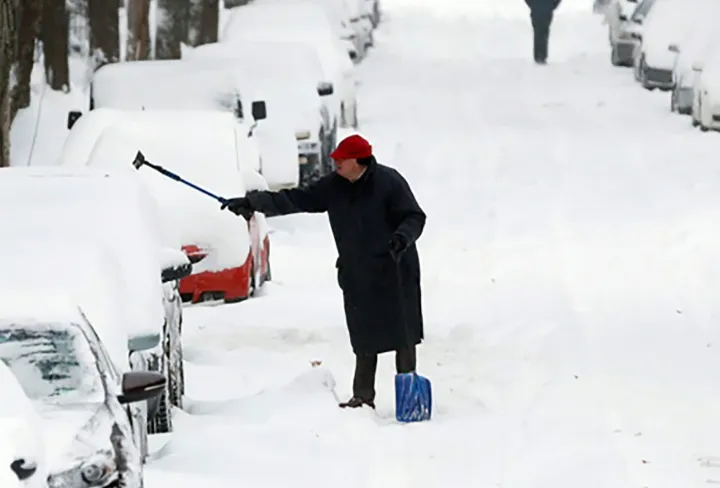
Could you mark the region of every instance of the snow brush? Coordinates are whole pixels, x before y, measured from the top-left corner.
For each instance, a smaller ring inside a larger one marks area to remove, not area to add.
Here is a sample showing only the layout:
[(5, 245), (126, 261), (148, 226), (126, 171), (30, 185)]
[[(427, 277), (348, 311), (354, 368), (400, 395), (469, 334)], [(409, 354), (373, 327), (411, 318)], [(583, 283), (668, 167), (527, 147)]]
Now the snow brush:
[(138, 151), (132, 163), (133, 167), (138, 170), (144, 166), (148, 166), (161, 174), (173, 180), (186, 185), (216, 200), (222, 204), (226, 204), (227, 200), (184, 179), (178, 175), (160, 166), (147, 161), (145, 157), (141, 151)]
[[(405, 423), (431, 420), (432, 411), (432, 385), (428, 378), (418, 375), (416, 371), (395, 374), (396, 421)], [(400, 256), (394, 256), (398, 291), (401, 313), (401, 317), (406, 344), (410, 346), (410, 337), (404, 305), (405, 304), (400, 267)]]

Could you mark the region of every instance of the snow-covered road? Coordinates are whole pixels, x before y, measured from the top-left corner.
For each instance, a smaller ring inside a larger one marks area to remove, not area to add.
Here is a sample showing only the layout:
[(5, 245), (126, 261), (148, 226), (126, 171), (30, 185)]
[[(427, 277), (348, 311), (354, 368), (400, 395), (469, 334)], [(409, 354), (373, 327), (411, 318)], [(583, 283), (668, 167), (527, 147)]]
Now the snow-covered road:
[(340, 398), (349, 395), (353, 363), (335, 279), (335, 251), (325, 216), (302, 215), (273, 219), (272, 263), (274, 280), (259, 298), (231, 306), (187, 308), (184, 328), (189, 400), (187, 412), (177, 412), (177, 431), (147, 469), (147, 487), (324, 487), (695, 488), (720, 477), (720, 467), (703, 467), (697, 458), (720, 454), (720, 164), (720, 137), (693, 131), (687, 119), (670, 115), (668, 95), (646, 92), (633, 83), (630, 71), (610, 67), (605, 26), (591, 14), (590, 2), (566, 0), (555, 20), (548, 67), (531, 63), (530, 32), (523, 1), (504, 0), (470, 11), (463, 0), (384, 0), (387, 20), (376, 34), (376, 48), (360, 68), (361, 131), (372, 140), (381, 160), (399, 169), (409, 180), (429, 219), (420, 242), (427, 342), (419, 348), (419, 371), (434, 381), (434, 421), (406, 426), (394, 424), (393, 356), (381, 356), (377, 387), (379, 418), (367, 411), (340, 410), (328, 386), (334, 377)]

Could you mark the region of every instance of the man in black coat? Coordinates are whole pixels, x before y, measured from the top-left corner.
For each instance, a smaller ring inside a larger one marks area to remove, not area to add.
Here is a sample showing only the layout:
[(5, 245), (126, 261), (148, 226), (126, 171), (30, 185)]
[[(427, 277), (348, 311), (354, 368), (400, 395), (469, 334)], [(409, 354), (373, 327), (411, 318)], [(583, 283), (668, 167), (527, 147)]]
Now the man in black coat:
[(230, 199), (223, 207), (249, 220), (255, 210), (269, 217), (302, 212), (309, 213), (327, 212), (339, 256), (336, 262), (338, 284), (343, 291), (345, 315), (351, 343), (356, 359), (352, 398), (339, 406), (356, 408), (366, 404), (374, 409), (377, 354), (396, 350), (396, 369), (398, 373), (409, 373), (416, 369), (416, 346), (424, 337), (421, 297), (419, 258), (415, 243), (422, 233), (426, 218), (406, 181), (396, 170), (378, 163), (373, 156), (370, 143), (359, 135), (351, 135), (343, 140), (332, 154), (337, 170), (307, 187), (272, 192), (268, 191), (250, 192), (244, 197)]
[(547, 60), (550, 28), (553, 18), (554, 11), (559, 5), (562, 0), (524, 0), (531, 11), (531, 19), (534, 36), (533, 47), (534, 45), (534, 59), (537, 64), (546, 64)]

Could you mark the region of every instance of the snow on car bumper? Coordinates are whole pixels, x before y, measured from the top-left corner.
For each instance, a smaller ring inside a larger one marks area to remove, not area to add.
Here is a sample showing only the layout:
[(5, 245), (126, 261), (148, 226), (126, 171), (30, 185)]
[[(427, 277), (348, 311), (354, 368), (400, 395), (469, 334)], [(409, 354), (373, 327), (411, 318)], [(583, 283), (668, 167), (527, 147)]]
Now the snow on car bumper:
[(223, 299), (227, 302), (239, 301), (249, 297), (252, 257), (250, 253), (242, 266), (215, 271), (205, 271), (183, 278), (180, 282), (179, 291), (183, 301), (197, 303), (206, 299)]

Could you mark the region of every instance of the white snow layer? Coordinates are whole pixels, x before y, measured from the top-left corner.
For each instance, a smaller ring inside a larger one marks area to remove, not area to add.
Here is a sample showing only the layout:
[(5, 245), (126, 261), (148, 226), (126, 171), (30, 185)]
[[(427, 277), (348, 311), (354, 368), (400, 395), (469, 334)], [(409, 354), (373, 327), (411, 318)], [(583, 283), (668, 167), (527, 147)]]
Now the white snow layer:
[(634, 83), (630, 72), (610, 66), (606, 30), (588, 1), (564, 0), (553, 23), (549, 66), (533, 65), (529, 19), (523, 1), (384, 0), (385, 22), (376, 33), (376, 46), (359, 68), (359, 123), (381, 159), (404, 173), (429, 217), (419, 244), (427, 341), (418, 348), (419, 371), (434, 382), (434, 419), (421, 425), (394, 424), (393, 355), (381, 356), (377, 381), (378, 412), (339, 410), (329, 384), (343, 400), (350, 392), (353, 365), (334, 268), (335, 252), (325, 215), (300, 215), (271, 219), (273, 280), (261, 296), (237, 305), (186, 308), (183, 328), (187, 386), (186, 412), (175, 412), (175, 432), (146, 469), (146, 487), (350, 487), (661, 488), (696, 488), (720, 478), (720, 467), (707, 458), (720, 454), (720, 361), (718, 317), (720, 312), (720, 178), (717, 137), (691, 129), (688, 119), (669, 113), (668, 93), (646, 92)]

